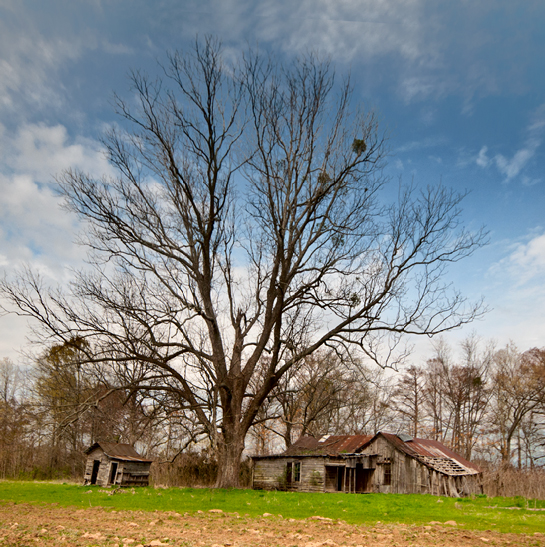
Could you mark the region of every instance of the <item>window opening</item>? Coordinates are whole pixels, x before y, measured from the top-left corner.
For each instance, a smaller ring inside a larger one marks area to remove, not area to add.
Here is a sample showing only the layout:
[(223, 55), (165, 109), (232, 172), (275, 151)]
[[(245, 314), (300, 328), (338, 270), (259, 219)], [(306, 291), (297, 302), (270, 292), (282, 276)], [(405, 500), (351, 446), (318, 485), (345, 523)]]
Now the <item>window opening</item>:
[(293, 465), (293, 478), (294, 482), (300, 482), (301, 478), (301, 462), (294, 462)]
[(391, 464), (389, 463), (384, 465), (384, 485), (391, 485)]

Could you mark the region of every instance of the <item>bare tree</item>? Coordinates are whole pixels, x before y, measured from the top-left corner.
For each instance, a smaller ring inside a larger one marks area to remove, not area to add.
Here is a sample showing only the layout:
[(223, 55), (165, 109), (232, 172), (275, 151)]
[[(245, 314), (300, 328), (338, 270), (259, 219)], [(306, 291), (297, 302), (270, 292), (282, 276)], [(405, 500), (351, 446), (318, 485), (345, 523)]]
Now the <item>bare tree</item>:
[[(67, 171), (58, 178), (68, 206), (86, 222), (82, 243), (88, 246), (93, 269), (76, 275), (69, 294), (47, 289), (36, 274), (24, 271), (17, 281), (2, 283), (2, 292), (17, 313), (39, 319), (43, 337), (68, 341), (77, 333), (93, 346), (90, 362), (109, 364), (131, 388), (177, 400), (181, 408), (192, 412), (215, 447), (219, 464), (218, 487), (237, 486), (245, 437), (264, 402), (283, 376), (295, 365), (323, 345), (342, 353), (359, 353), (385, 366), (393, 362), (397, 342), (404, 334), (435, 335), (471, 321), (482, 309), (469, 304), (443, 280), (444, 267), (470, 254), (485, 241), (483, 233), (469, 234), (460, 224), (460, 195), (436, 185), (425, 190), (400, 187), (386, 202), (381, 171), (385, 150), (375, 116), (354, 110), (350, 82), (337, 83), (332, 67), (310, 55), (283, 66), (249, 51), (237, 66), (226, 64), (217, 41), (209, 37), (188, 53), (173, 53), (161, 79), (154, 80), (138, 72), (132, 74), (134, 101), (117, 100), (117, 108), (128, 129), (112, 131), (105, 140), (108, 157), (119, 177), (96, 180), (79, 171)], [(249, 385), (259, 369), (260, 381), (250, 392)], [(265, 354), (268, 360), (265, 371), (258, 366)]]
[(388, 377), (382, 368), (364, 366), (360, 364), (354, 369), (345, 374), (343, 389), (339, 397), (340, 402), (333, 426), (328, 432), (333, 434), (337, 432), (341, 434), (374, 434), (391, 426), (392, 422), (391, 401), (393, 388), (392, 383), (392, 377)]
[(424, 380), (424, 371), (419, 367), (411, 364), (407, 369), (397, 384), (393, 394), (394, 402), (396, 408), (396, 412), (400, 415), (403, 426), (407, 428), (410, 435), (417, 437), (422, 429), (422, 422), (424, 418), (423, 404), (425, 387)]
[(24, 430), (28, 423), (27, 409), (23, 401), (22, 391), (23, 376), (19, 368), (9, 358), (2, 358), (0, 362), (0, 479), (15, 475), (21, 463), (25, 458)]
[(488, 345), (482, 351), (480, 341), (476, 335), (471, 335), (461, 342), (461, 356), (456, 360), (452, 355), (451, 348), (441, 339), (435, 346), (435, 356), (427, 362), (424, 372), (424, 383), (422, 413), (425, 417), (426, 428), (434, 438), (446, 443), (469, 459), (474, 448), (484, 432), (491, 394), (489, 383), (490, 370), (494, 351), (492, 346)]
[(331, 426), (344, 404), (348, 379), (346, 375), (346, 369), (338, 355), (331, 351), (322, 351), (318, 350), (287, 371), (271, 393), (270, 402), (268, 406), (268, 414), (264, 414), (265, 427), (283, 440), (285, 447), (289, 448), (294, 441), (301, 435), (308, 435), (319, 436), (330, 432)]
[(505, 348), (497, 352), (494, 357), (493, 388), (493, 403), (491, 421), (497, 436), (499, 450), (503, 464), (510, 464), (512, 457), (512, 443), (523, 427), (525, 418), (533, 412), (542, 409), (545, 402), (545, 350), (533, 349), (521, 354), (514, 345), (510, 344)]

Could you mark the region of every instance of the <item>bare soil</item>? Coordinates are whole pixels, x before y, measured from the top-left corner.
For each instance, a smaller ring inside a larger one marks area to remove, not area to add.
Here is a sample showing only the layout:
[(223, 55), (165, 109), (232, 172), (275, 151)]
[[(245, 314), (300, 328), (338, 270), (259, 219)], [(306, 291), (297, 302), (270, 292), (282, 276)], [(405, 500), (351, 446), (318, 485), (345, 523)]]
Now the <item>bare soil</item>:
[(365, 547), (386, 546), (395, 547), (414, 546), (481, 546), (486, 545), (545, 546), (545, 534), (526, 535), (502, 534), (491, 531), (470, 531), (458, 529), (456, 523), (431, 523), (425, 526), (395, 525), (356, 526), (319, 517), (303, 520), (285, 519), (278, 515), (267, 515), (257, 518), (214, 510), (210, 512), (184, 515), (174, 512), (117, 512), (98, 507), (86, 509), (64, 508), (53, 505), (16, 504), (3, 502), (0, 506), (0, 546), (18, 547), (29, 546), (88, 546), (153, 547), (157, 546), (214, 547), (226, 546), (239, 547), (255, 546), (270, 547), (313, 547), (358, 546)]

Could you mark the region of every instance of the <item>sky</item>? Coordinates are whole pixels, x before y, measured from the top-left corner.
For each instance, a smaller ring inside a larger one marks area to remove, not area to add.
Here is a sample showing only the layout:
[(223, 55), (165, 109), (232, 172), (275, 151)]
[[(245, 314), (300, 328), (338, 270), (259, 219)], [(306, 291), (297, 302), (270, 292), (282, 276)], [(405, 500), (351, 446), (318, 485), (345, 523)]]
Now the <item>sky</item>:
[[(212, 33), (222, 41), (226, 55), (236, 56), (248, 43), (286, 59), (311, 51), (330, 58), (340, 76), (350, 73), (356, 101), (375, 111), (389, 136), (387, 176), (425, 186), (441, 183), (467, 195), (463, 203), (463, 221), (472, 230), (484, 225), (489, 232), (489, 244), (450, 269), (448, 278), (470, 301), (483, 298), (489, 310), (482, 319), (445, 337), (454, 346), (471, 333), (502, 346), (512, 341), (522, 350), (545, 346), (545, 46), (545, 2), (539, 0), (516, 3), (511, 0), (297, 0), (103, 0), (34, 0), (0, 0), (0, 270), (10, 278), (23, 264), (40, 271), (49, 282), (63, 286), (70, 278), (72, 269), (82, 267), (86, 251), (75, 243), (80, 228), (77, 219), (62, 209), (55, 187), (55, 175), (70, 167), (83, 169), (92, 175), (114, 174), (102, 153), (100, 137), (117, 119), (113, 111), (112, 94), (129, 97), (128, 72), (135, 69), (155, 73), (169, 51), (190, 48), (196, 37)], [(29, 332), (26, 321), (9, 314), (0, 318), (0, 356), (20, 363)], [(429, 339), (415, 341), (415, 361), (430, 357), (432, 350)]]

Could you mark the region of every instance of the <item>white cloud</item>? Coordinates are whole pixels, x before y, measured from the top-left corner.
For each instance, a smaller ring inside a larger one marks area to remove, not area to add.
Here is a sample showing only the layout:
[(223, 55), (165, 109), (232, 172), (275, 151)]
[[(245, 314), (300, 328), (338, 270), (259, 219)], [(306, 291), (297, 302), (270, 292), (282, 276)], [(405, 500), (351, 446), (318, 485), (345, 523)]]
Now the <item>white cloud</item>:
[(425, 43), (422, 36), (422, 14), (423, 2), (419, 0), (411, 0), (401, 3), (397, 0), (346, 0), (338, 2), (331, 2), (327, 0), (305, 0), (289, 6), (291, 13), (289, 20), (277, 17), (274, 25), (270, 26), (266, 36), (272, 39), (280, 35), (285, 36), (285, 23), (293, 27), (285, 44), (286, 49), (304, 50), (310, 48), (317, 48), (334, 56), (338, 59), (351, 60), (357, 57), (369, 58), (394, 52), (411, 61), (423, 58)]
[(531, 178), (523, 175), (522, 180), (522, 184), (525, 186), (529, 187), (533, 186), (542, 182), (542, 178)]
[[(93, 28), (94, 21), (90, 20), (88, 25), (78, 29), (76, 25), (72, 25), (61, 6), (61, 14), (56, 21), (53, 13), (60, 8), (52, 3), (47, 19), (42, 21), (37, 13), (19, 2), (9, 5), (9, 14), (0, 18), (0, 114), (28, 119), (30, 113), (39, 112), (48, 115), (52, 113), (65, 113), (70, 98), (63, 71), (74, 68), (87, 52), (100, 50), (110, 55), (125, 55), (134, 53), (133, 49), (124, 43), (108, 39), (101, 27)], [(62, 22), (65, 18), (67, 25), (63, 27)]]
[(541, 145), (541, 140), (535, 139), (531, 139), (527, 141), (526, 146), (520, 149), (509, 160), (501, 154), (497, 154), (494, 158), (497, 167), (501, 174), (505, 176), (506, 180), (508, 181), (514, 178), (523, 170), (534, 155), (537, 149)]
[(490, 160), (487, 155), (488, 150), (488, 146), (483, 146), (480, 151), (477, 157), (476, 161), (477, 165), (484, 168), (488, 166), (490, 164)]
[(94, 175), (111, 174), (111, 170), (97, 142), (86, 139), (70, 140), (65, 128), (59, 125), (51, 126), (39, 125), (24, 125), (12, 136), (6, 130), (0, 131), (0, 192), (2, 196), (0, 203), (0, 241), (5, 269), (10, 270), (24, 262), (29, 262), (54, 277), (63, 276), (64, 265), (77, 263), (83, 258), (83, 250), (73, 244), (73, 240), (78, 229), (77, 218), (60, 209), (61, 199), (55, 192), (53, 180), (54, 175), (69, 167), (81, 169)]
[(508, 267), (513, 277), (519, 285), (523, 284), (537, 277), (545, 277), (545, 233), (534, 237), (526, 243), (520, 243), (503, 263)]
[[(28, 264), (53, 285), (65, 285), (69, 280), (72, 272), (66, 267), (80, 267), (83, 263), (86, 251), (73, 242), (77, 233), (82, 227), (75, 216), (61, 209), (61, 198), (56, 194), (52, 176), (69, 167), (81, 169), (95, 176), (113, 173), (105, 159), (98, 143), (89, 139), (71, 139), (63, 125), (26, 124), (13, 134), (0, 125), (0, 238), (0, 270), (9, 275), (24, 263)], [(28, 331), (25, 320), (11, 315), (0, 318), (0, 357), (8, 356), (18, 361), (17, 350), (25, 344), (25, 336)]]
[(0, 23), (0, 51), (2, 52), (0, 60), (0, 106), (9, 109), (13, 109), (22, 102), (42, 108), (46, 106), (61, 107), (63, 98), (62, 87), (58, 85), (51, 85), (58, 70), (65, 62), (77, 59), (81, 52), (81, 42), (60, 38), (46, 40), (36, 32), (20, 32), (16, 33), (7, 29), (5, 24)]
[[(543, 140), (543, 133), (545, 130), (545, 104), (542, 104), (535, 112), (526, 130), (526, 138), (523, 146), (518, 149), (510, 158), (502, 154), (496, 154), (492, 158), (488, 156), (488, 146), (483, 146), (475, 158), (475, 163), (482, 168), (487, 168), (493, 164), (504, 178), (506, 181), (510, 181), (518, 176), (527, 166), (541, 145)], [(526, 176), (523, 179), (523, 183), (527, 185), (533, 184), (537, 181)]]
[(411, 76), (403, 79), (400, 87), (402, 96), (407, 104), (417, 99), (424, 99), (429, 96), (435, 94), (441, 95), (446, 89), (446, 82), (438, 82), (436, 77), (433, 75), (420, 75), (416, 76)]
[(518, 242), (509, 246), (508, 255), (491, 266), (490, 273), (492, 277), (507, 276), (512, 290), (529, 290), (535, 294), (540, 293), (545, 299), (545, 287), (543, 283), (545, 280), (545, 232), (530, 236), (526, 241)]
[(53, 176), (63, 170), (73, 167), (86, 171), (99, 174), (109, 172), (110, 167), (103, 154), (98, 143), (94, 140), (79, 137), (74, 142), (70, 142), (66, 128), (62, 125), (48, 126), (41, 124), (27, 124), (20, 127), (13, 141), (11, 153), (4, 158), (4, 163), (17, 172), (23, 172), (32, 176), (34, 181), (47, 183), (51, 182)]

